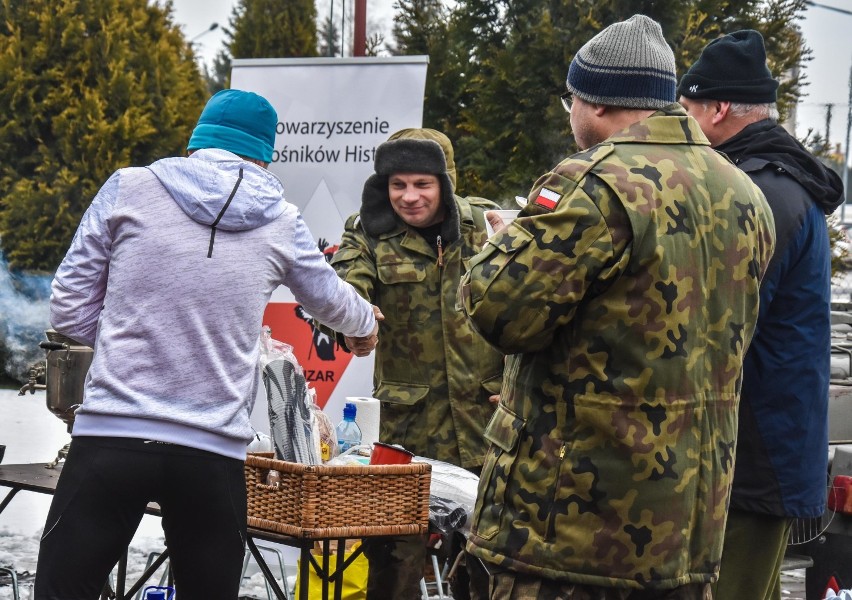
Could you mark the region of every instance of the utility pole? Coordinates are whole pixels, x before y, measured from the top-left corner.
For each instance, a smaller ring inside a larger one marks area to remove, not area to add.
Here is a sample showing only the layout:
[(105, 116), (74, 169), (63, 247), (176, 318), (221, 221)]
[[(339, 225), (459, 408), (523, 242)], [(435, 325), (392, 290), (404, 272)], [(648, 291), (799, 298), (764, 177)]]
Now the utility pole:
[(353, 46), (353, 56), (363, 57), (366, 53), (366, 13), (367, 9), (366, 0), (355, 0), (354, 23)]
[(342, 5), (341, 16), (341, 58), (345, 56), (345, 42), (346, 16), (346, 0), (341, 0)]
[(825, 104), (826, 110), (826, 120), (825, 143), (825, 147), (828, 152), (831, 152), (830, 131), (833, 108), (834, 105), (831, 103)]
[(327, 42), (328, 46), (328, 56), (333, 57), (334, 55), (334, 45), (333, 41), (334, 35), (334, 27), (333, 14), (334, 0), (331, 0), (330, 5), (330, 14), (328, 24), (328, 32), (327, 36), (328, 40)]

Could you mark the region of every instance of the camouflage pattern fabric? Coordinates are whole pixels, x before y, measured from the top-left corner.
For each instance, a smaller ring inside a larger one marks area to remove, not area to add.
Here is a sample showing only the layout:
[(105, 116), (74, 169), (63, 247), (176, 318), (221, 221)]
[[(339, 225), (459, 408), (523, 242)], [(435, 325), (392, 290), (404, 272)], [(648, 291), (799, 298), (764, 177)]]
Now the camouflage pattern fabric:
[(482, 466), (486, 447), (483, 431), (495, 409), (487, 397), (500, 391), (503, 357), (478, 335), (457, 304), (458, 285), (470, 259), (481, 249), (487, 239), (482, 212), (498, 206), (485, 199), (455, 197), (460, 219), (461, 238), (443, 246), (443, 266), (439, 266), (435, 249), (413, 229), (402, 223), (391, 231), (374, 238), (364, 232), (358, 215), (349, 218), (339, 247), (331, 263), (341, 277), (354, 286), (363, 297), (382, 309), (386, 319), (380, 323), (379, 342), (375, 357), (374, 395), (382, 401), (380, 435), (381, 441), (400, 444), (416, 454), (469, 468)]
[(490, 600), (652, 600), (712, 600), (713, 596), (709, 584), (692, 584), (669, 590), (660, 590), (653, 594), (646, 590), (635, 590), (623, 588), (608, 588), (588, 586), (564, 582), (543, 580), (539, 578), (508, 573), (497, 574), (493, 579), (494, 585)]
[(492, 443), (482, 472), (469, 550), (487, 562), (514, 571), (594, 586), (663, 589), (711, 581), (718, 571), (732, 472), (743, 355), (753, 333), (758, 310), (758, 287), (773, 250), (774, 223), (761, 191), (722, 155), (712, 150), (696, 122), (673, 104), (582, 153), (570, 157), (540, 179), (530, 193), (528, 207), (473, 260), (461, 290), (464, 309), (485, 337), (508, 355), (500, 404), (484, 435)]

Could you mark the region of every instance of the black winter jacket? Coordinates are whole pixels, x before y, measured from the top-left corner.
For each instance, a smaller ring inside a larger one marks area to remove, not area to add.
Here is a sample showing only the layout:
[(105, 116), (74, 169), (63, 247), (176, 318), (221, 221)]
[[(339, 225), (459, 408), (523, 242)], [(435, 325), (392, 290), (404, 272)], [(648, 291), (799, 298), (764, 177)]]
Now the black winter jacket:
[(750, 125), (715, 149), (727, 154), (747, 174), (764, 193), (773, 212), (776, 230), (776, 250), (761, 286), (759, 319), (752, 343), (745, 357), (731, 508), (776, 516), (815, 517), (825, 510), (828, 454), (827, 414), (830, 361), (830, 251), (825, 215), (832, 213), (843, 200), (843, 187), (838, 176), (818, 161), (802, 145), (772, 120), (764, 120)]

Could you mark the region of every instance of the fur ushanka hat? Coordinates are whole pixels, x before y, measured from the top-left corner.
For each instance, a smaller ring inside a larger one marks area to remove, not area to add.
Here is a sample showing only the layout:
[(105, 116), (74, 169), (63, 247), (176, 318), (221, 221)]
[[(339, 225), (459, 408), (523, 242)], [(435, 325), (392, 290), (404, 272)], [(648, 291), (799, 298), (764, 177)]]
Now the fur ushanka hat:
[(458, 210), (453, 195), (453, 185), (447, 171), (445, 155), (440, 145), (431, 139), (399, 138), (382, 143), (376, 150), (375, 173), (368, 178), (364, 187), (360, 212), (362, 226), (368, 235), (377, 236), (391, 231), (403, 223), (393, 210), (389, 200), (388, 183), (390, 175), (397, 173), (425, 173), (437, 176), (441, 187), (441, 199), (445, 208), (445, 218), (442, 224), (441, 236), (445, 242), (452, 242), (460, 238), (460, 226)]

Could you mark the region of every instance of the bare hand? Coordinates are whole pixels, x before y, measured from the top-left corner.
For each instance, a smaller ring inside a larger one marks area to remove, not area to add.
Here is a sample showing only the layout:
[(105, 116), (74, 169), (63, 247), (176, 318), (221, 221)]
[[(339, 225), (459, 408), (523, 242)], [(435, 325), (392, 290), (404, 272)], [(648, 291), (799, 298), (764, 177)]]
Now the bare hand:
[(377, 321), (383, 321), (385, 318), (381, 310), (378, 306), (374, 305), (372, 305), (375, 317)]
[(499, 213), (495, 211), (485, 211), (484, 215), (493, 230), (495, 234), (498, 233), (507, 227), (507, 225)]
[(369, 355), (375, 348), (378, 342), (378, 333), (379, 329), (378, 322), (384, 320), (384, 316), (378, 306), (374, 305), (372, 306), (377, 323), (369, 336), (361, 337), (344, 337), (344, 341), (347, 347), (355, 356), (362, 357)]
[(495, 404), (499, 404), (500, 400), (500, 395), (498, 394), (494, 394), (496, 395), (490, 395), (488, 399), (490, 403)]
[(369, 336), (361, 337), (344, 337), (344, 341), (348, 349), (356, 356), (361, 357), (368, 356), (376, 347), (378, 341), (377, 328), (374, 333)]

